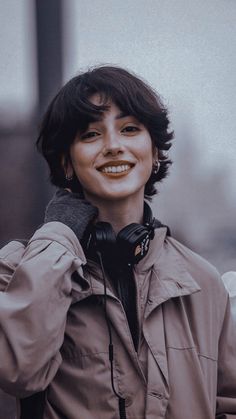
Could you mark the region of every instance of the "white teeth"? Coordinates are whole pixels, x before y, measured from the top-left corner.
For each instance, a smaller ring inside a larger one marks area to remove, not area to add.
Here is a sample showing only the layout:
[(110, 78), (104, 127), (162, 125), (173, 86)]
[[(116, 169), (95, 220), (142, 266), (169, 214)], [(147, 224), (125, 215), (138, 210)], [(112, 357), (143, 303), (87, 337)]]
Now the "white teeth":
[(101, 171), (105, 173), (119, 173), (129, 170), (131, 166), (127, 164), (125, 165), (113, 166), (109, 166), (102, 168), (102, 170)]

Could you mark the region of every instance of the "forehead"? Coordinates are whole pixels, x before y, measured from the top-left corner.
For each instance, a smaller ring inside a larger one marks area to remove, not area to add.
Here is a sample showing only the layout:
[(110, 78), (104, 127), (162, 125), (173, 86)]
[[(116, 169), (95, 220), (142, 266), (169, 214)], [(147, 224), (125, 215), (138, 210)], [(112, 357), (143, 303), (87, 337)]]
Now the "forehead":
[(105, 104), (106, 109), (94, 120), (101, 121), (105, 119), (110, 118), (118, 119), (123, 118), (129, 114), (127, 112), (123, 112), (111, 99), (107, 99), (104, 104), (104, 98), (99, 94), (95, 94), (89, 98), (89, 100), (93, 105), (98, 106), (104, 106)]
[(93, 105), (100, 106), (105, 105), (103, 104), (109, 105), (111, 102), (111, 100), (106, 99), (102, 93), (97, 93), (93, 94), (93, 95), (89, 97), (89, 103), (90, 101)]
[(110, 98), (105, 96), (101, 93), (97, 93), (89, 97), (89, 102), (90, 102), (94, 105), (99, 107), (103, 107), (105, 108), (104, 112), (108, 111), (108, 112), (112, 110), (112, 111), (116, 111), (120, 113), (123, 110)]
[(120, 119), (125, 117), (128, 116), (133, 116), (128, 112), (123, 110), (111, 99), (107, 98), (107, 99), (102, 96), (102, 94), (96, 93), (89, 98), (89, 100), (93, 105), (97, 106), (101, 106), (106, 108), (100, 115), (96, 120), (103, 120), (110, 116), (116, 119)]

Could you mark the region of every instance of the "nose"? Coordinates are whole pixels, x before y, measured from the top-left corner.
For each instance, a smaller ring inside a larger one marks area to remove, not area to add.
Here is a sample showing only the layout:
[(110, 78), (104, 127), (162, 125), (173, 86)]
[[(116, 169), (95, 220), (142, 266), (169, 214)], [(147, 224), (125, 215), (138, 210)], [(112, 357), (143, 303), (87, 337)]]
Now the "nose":
[(124, 150), (123, 145), (118, 133), (114, 132), (109, 132), (111, 133), (107, 133), (104, 144), (103, 149), (103, 155), (106, 156), (108, 155), (115, 156), (121, 153), (123, 153)]

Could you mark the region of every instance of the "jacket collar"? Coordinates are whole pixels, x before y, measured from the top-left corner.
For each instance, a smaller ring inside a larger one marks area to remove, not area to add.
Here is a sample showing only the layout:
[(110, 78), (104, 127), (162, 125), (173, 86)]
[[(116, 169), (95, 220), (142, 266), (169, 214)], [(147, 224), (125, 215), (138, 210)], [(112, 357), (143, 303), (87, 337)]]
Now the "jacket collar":
[[(167, 227), (162, 227), (155, 230), (154, 238), (151, 241), (149, 250), (147, 254), (134, 268), (134, 272), (137, 278), (144, 276), (149, 271), (153, 271), (150, 280), (149, 294), (153, 304), (150, 304), (150, 308), (160, 304), (165, 301), (171, 298), (187, 295), (200, 291), (201, 289), (192, 276), (187, 270), (180, 253), (176, 248), (176, 240), (166, 235), (167, 231)], [(81, 276), (80, 285), (73, 287), (76, 293), (75, 297), (77, 301), (83, 299), (92, 294), (104, 294), (103, 282), (101, 269), (99, 265), (93, 261), (89, 261), (86, 270), (88, 271), (85, 276)], [(107, 294), (115, 298), (113, 292), (107, 288)]]
[(178, 249), (178, 242), (171, 237), (166, 236), (166, 228), (164, 227), (156, 230), (154, 239), (152, 241), (147, 255), (135, 268), (135, 272), (137, 276), (142, 275), (151, 270), (152, 274), (150, 278), (149, 295), (148, 300), (149, 304), (149, 308), (146, 313), (147, 314), (155, 307), (168, 299), (192, 294), (201, 290), (201, 289), (187, 268), (187, 263)]

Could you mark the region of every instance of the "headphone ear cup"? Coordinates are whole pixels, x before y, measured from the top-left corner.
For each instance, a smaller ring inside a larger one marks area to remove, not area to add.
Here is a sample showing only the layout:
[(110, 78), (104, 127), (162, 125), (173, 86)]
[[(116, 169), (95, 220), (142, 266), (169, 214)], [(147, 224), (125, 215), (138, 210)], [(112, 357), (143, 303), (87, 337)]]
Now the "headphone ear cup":
[(104, 254), (108, 254), (111, 252), (114, 247), (116, 243), (116, 237), (114, 231), (110, 223), (104, 222), (97, 222), (92, 229), (89, 236), (88, 244), (87, 246), (88, 250), (97, 251), (99, 251)]
[(127, 226), (120, 231), (118, 235), (116, 240), (119, 250), (123, 257), (126, 262), (130, 264), (136, 264), (147, 254), (149, 247), (150, 238), (150, 234), (148, 230), (142, 225), (136, 223), (132, 223)]

